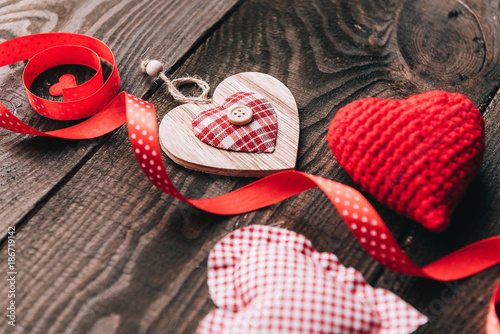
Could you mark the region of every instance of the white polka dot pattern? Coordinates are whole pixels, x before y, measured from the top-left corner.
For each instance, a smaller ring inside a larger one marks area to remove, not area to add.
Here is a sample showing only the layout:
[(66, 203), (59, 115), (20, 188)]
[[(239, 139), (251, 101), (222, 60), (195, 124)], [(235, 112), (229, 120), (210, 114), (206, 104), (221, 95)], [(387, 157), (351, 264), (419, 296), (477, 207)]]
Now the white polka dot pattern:
[(378, 261), (390, 269), (397, 271), (419, 276), (422, 275), (420, 270), (407, 256), (397, 243), (388, 229), (374, 209), (364, 197), (357, 191), (347, 186), (330, 180), (315, 176), (309, 175), (308, 177), (316, 183), (326, 194), (340, 213), (342, 217), (360, 243), (366, 250), (371, 255)]
[[(72, 139), (87, 139), (101, 136), (121, 126), (125, 122), (123, 110), (111, 102), (117, 95), (120, 87), (119, 73), (112, 53), (108, 46), (102, 42), (89, 36), (65, 33), (52, 33), (25, 36), (10, 40), (0, 44), (0, 51), (2, 55), (2, 66), (25, 59), (30, 59), (23, 72), (23, 83), (30, 103), (35, 111), (44, 116), (58, 120), (71, 120), (84, 118), (96, 114), (102, 114), (98, 117), (93, 117), (82, 123), (72, 127), (45, 133), (37, 130), (24, 123), (0, 103), (0, 127), (14, 132), (33, 135)], [(80, 64), (96, 69), (96, 74), (84, 84), (63, 90), (64, 102), (47, 100), (31, 93), (30, 87), (36, 77), (46, 69), (60, 64)], [(107, 61), (114, 68), (104, 83), (100, 59)], [(114, 107), (106, 108), (108, 104)]]
[(158, 141), (157, 127), (151, 125), (156, 123), (156, 114), (153, 106), (149, 103), (129, 94), (125, 94), (125, 107), (127, 111), (128, 129), (131, 142), (136, 158), (147, 177), (157, 188), (168, 194), (180, 199), (184, 199), (172, 183), (167, 173), (160, 154), (161, 150)]
[[(0, 44), (3, 66), (25, 59), (31, 59), (22, 76), (30, 103), (37, 112), (47, 117), (63, 120), (93, 116), (77, 125), (50, 132), (41, 132), (24, 123), (0, 103), (0, 127), (17, 133), (71, 139), (86, 139), (98, 137), (108, 133), (127, 123), (134, 152), (141, 167), (153, 184), (163, 191), (203, 210), (217, 214), (239, 214), (265, 207), (317, 186), (323, 190), (366, 251), (382, 264), (395, 271), (444, 281), (464, 278), (490, 267), (500, 262), (500, 237), (492, 237), (472, 244), (422, 268), (417, 267), (403, 251), (373, 208), (361, 194), (349, 187), (320, 177), (296, 171), (288, 171), (275, 174), (232, 192), (212, 198), (200, 199), (185, 199), (171, 182), (162, 160), (158, 141), (155, 110), (152, 105), (124, 92), (117, 95), (120, 85), (118, 70), (111, 50), (102, 42), (88, 36), (66, 33), (50, 33), (25, 36), (6, 41)], [(97, 75), (86, 83), (63, 92), (65, 102), (48, 101), (32, 94), (28, 88), (35, 77), (50, 66), (72, 63), (82, 63), (99, 70), (101, 58), (113, 66), (113, 70), (105, 82)], [(498, 293), (493, 301), (488, 326), (489, 333), (499, 334), (500, 328), (495, 311), (495, 304), (500, 298)], [(51, 59), (51, 63), (44, 62), (42, 57), (33, 57), (43, 51)]]

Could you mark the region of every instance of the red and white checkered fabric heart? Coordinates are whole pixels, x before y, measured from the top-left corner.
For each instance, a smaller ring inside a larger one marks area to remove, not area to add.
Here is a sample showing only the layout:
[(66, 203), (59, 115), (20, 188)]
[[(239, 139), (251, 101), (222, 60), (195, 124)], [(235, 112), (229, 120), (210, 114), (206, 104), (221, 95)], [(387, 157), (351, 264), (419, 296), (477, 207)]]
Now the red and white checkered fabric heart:
[(214, 247), (209, 256), (208, 267), (208, 284), (211, 296), (218, 308), (203, 319), (198, 328), (197, 334), (260, 333), (363, 333), (394, 334), (411, 333), (428, 319), (391, 292), (381, 289), (375, 289), (366, 283), (361, 274), (352, 268), (345, 268), (332, 253), (318, 253), (312, 246), (311, 242), (303, 236), (290, 231), (274, 227), (254, 225), (236, 231), (227, 236)]
[[(226, 150), (250, 152), (265, 152), (270, 153), (274, 151), (276, 142), (277, 132), (277, 123), (276, 112), (268, 100), (256, 93), (250, 92), (239, 92), (229, 96), (221, 107), (216, 107), (205, 111), (199, 114), (192, 122), (193, 131), (197, 138), (209, 145)], [(253, 120), (248, 124), (241, 126), (235, 125), (229, 122), (227, 118), (227, 110), (234, 105), (242, 105), (251, 108), (253, 112)]]

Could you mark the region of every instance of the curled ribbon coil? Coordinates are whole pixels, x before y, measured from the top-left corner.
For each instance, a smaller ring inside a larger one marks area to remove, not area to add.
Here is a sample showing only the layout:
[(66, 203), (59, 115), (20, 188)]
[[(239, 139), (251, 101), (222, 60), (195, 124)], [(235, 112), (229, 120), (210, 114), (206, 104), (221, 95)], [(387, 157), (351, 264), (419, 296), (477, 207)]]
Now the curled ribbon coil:
[[(24, 60), (30, 59), (23, 73), (23, 80), (30, 103), (37, 112), (52, 119), (69, 120), (91, 117), (76, 125), (51, 132), (43, 132), (30, 127), (19, 119), (0, 103), (0, 127), (19, 133), (70, 139), (86, 139), (98, 137), (114, 130), (127, 123), (130, 140), (136, 157), (143, 171), (155, 186), (164, 192), (198, 208), (215, 214), (232, 215), (252, 211), (278, 202), (314, 187), (319, 187), (328, 197), (357, 239), (369, 254), (387, 268), (401, 273), (444, 281), (460, 279), (475, 274), (500, 262), (500, 236), (488, 238), (463, 248), (424, 267), (419, 267), (405, 254), (375, 210), (359, 192), (352, 188), (334, 181), (298, 171), (287, 171), (274, 174), (229, 193), (217, 197), (201, 199), (190, 199), (183, 197), (170, 180), (162, 160), (158, 137), (156, 113), (153, 105), (125, 92), (118, 93), (120, 86), (120, 80), (113, 54), (107, 45), (96, 39), (84, 35), (65, 33), (45, 33), (16, 38), (0, 44), (1, 66)], [(46, 69), (61, 64), (78, 64), (93, 68), (97, 72), (89, 81), (79, 86), (63, 89), (64, 102), (49, 101), (32, 94), (29, 89), (35, 78)], [(486, 334), (500, 334), (500, 324), (495, 308), (500, 299), (500, 284), (491, 301), (486, 327)], [(109, 77), (103, 81), (101, 59), (109, 63), (113, 68)]]

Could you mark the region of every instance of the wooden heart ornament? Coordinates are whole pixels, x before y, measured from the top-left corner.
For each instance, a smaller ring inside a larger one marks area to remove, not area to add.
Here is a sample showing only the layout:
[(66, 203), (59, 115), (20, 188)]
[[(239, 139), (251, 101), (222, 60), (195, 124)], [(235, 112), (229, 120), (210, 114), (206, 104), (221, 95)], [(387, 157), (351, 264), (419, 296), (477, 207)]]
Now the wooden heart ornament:
[[(159, 127), (160, 144), (165, 153), (175, 162), (188, 168), (209, 173), (234, 176), (262, 177), (279, 171), (295, 169), (299, 136), (299, 119), (297, 106), (293, 96), (285, 85), (270, 75), (254, 72), (238, 73), (227, 78), (215, 89), (212, 104), (184, 104), (173, 109), (163, 119)], [(252, 122), (238, 130), (249, 132), (237, 134), (234, 127), (225, 119), (226, 111), (233, 105), (240, 105), (252, 109), (254, 117)], [(224, 136), (219, 136), (217, 131), (225, 131)], [(238, 146), (233, 143), (244, 143)], [(221, 142), (225, 137), (226, 143)]]
[(420, 223), (429, 230), (442, 231), (447, 227), (452, 213), (469, 185), (480, 169), (484, 153), (484, 119), (471, 101), (461, 94), (438, 91), (432, 91), (400, 100), (386, 100), (375, 98), (362, 99), (349, 104), (338, 111), (330, 126), (327, 139), (331, 149), (340, 164), (356, 182), (390, 208)]

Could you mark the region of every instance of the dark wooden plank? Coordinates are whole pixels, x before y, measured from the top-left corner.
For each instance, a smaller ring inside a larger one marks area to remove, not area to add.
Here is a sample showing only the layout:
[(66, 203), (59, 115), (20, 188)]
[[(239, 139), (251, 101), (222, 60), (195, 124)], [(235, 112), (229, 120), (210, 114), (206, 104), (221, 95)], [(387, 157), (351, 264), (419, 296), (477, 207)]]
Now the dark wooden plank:
[[(431, 233), (419, 227), (415, 227), (408, 236), (406, 244), (406, 251), (422, 265), (426, 264), (453, 251), (479, 240), (500, 234), (499, 214), (500, 210), (500, 156), (499, 152), (500, 142), (500, 97), (498, 93), (484, 113), (486, 124), (486, 150), (484, 162), (480, 174), (471, 186), (452, 219), (452, 224), (446, 232), (439, 234)], [(427, 314), (432, 320), (429, 325), (422, 328), (418, 333), (484, 333), (484, 327), (489, 301), (500, 276), (500, 267), (496, 266), (472, 277), (454, 282), (442, 283), (411, 277), (402, 277), (386, 271), (376, 283), (383, 287), (391, 286), (397, 281), (396, 292)], [(417, 293), (425, 290), (425, 294)], [(442, 319), (451, 319), (443, 322)]]
[[(497, 20), (497, 3), (492, 2), (468, 1), (466, 5), (460, 1), (444, 4), (441, 10), (432, 11), (434, 18), (432, 23), (421, 20), (420, 25), (413, 28), (415, 39), (412, 44), (425, 44), (416, 37), (431, 39), (428, 47), (434, 46), (440, 55), (449, 54), (437, 66), (444, 67), (448, 64), (446, 76), (439, 75), (444, 71), (436, 67), (434, 71), (421, 64), (427, 56), (434, 65), (434, 60), (428, 55), (432, 52), (423, 50), (419, 52), (421, 60), (415, 72), (422, 72), (416, 83), (424, 85), (421, 81), (430, 81), (432, 85), (440, 82), (457, 83), (449, 88), (469, 95), (483, 113), (486, 124), (486, 152), (481, 172), (468, 191), (453, 216), (451, 225), (445, 233), (432, 233), (416, 225), (411, 230), (404, 244), (407, 251), (419, 264), (424, 265), (469, 244), (482, 239), (500, 234), (499, 208), (500, 192), (499, 146), (500, 140), (500, 126), (499, 97), (498, 93), (488, 107), (489, 96), (498, 90), (498, 81), (493, 74), (498, 62), (498, 47), (500, 27)], [(431, 320), (429, 324), (421, 328), (417, 333), (483, 333), (489, 300), (500, 275), (500, 268), (497, 266), (469, 278), (455, 282), (443, 283), (385, 272), (377, 282), (378, 286), (390, 288), (428, 315)], [(421, 18), (424, 10), (428, 7), (407, 3), (413, 16)], [(476, 49), (464, 47), (464, 43), (474, 35), (473, 30), (477, 33), (471, 41), (478, 43)], [(436, 21), (451, 22), (443, 26), (435, 25)], [(411, 16), (407, 14), (404, 25), (416, 24), (407, 20)], [(400, 23), (406, 17), (400, 14)], [(472, 62), (472, 57), (476, 57), (477, 61)], [(464, 75), (468, 70), (472, 74)], [(484, 99), (477, 98), (482, 94)], [(469, 32), (463, 28), (468, 26)], [(478, 62), (482, 56), (484, 61)], [(403, 7), (401, 14), (407, 8)], [(420, 29), (426, 31), (417, 33)], [(469, 49), (466, 53), (462, 49)]]
[[(33, 333), (57, 333), (65, 330), (72, 333), (102, 332), (103, 328), (116, 333), (193, 333), (200, 319), (212, 308), (206, 285), (206, 257), (212, 246), (230, 231), (252, 223), (269, 224), (284, 221), (283, 226), (306, 235), (320, 251), (333, 251), (344, 263), (361, 271), (371, 283), (391, 289), (431, 316), (431, 303), (447, 285), (386, 272), (366, 254), (351, 235), (325, 196), (317, 188), (270, 207), (240, 216), (222, 217), (203, 213), (158, 192), (141, 173), (131, 151), (125, 129), (121, 129), (23, 226), (18, 235), (18, 261), (23, 273), (18, 276), (19, 296), (19, 324), (21, 331)], [(498, 29), (494, 14), (494, 3), (473, 2), (470, 7), (474, 15), (456, 1), (429, 2), (349, 1), (247, 0), (177, 71), (174, 75), (196, 74), (209, 81), (213, 87), (231, 74), (246, 71), (259, 71), (269, 73), (287, 84), (296, 98), (301, 118), (301, 137), (297, 168), (357, 187), (335, 161), (325, 140), (328, 125), (338, 108), (355, 99), (367, 96), (400, 97), (434, 88), (453, 90), (468, 94), (483, 112), (497, 89), (495, 80), (500, 70), (495, 47), (498, 42), (494, 34)], [(368, 196), (391, 230), (417, 261), (423, 263), (469, 242), (498, 233), (498, 220), (493, 206), (484, 210), (483, 226), (474, 226), (474, 236), (466, 229), (457, 243), (446, 242), (446, 234), (438, 236), (427, 232), (379, 204)], [(475, 292), (472, 286), (491, 287), (498, 267), (467, 280), (467, 288), (458, 292), (446, 312), (434, 317), (423, 331), (440, 333), (455, 328), (465, 319), (471, 321), (468, 328), (481, 329), (489, 291)], [(184, 169), (165, 159), (174, 182), (186, 196), (197, 197), (218, 195), (239, 187), (252, 180), (216, 177)], [(411, 46), (417, 36), (444, 48), (437, 59), (431, 61), (426, 50)], [(161, 115), (178, 104), (165, 96), (163, 87), (151, 99)], [(431, 22), (435, 35), (428, 33), (420, 36), (407, 16), (417, 15)], [(446, 59), (470, 64), (464, 68), (464, 80), (445, 70)], [(457, 49), (453, 43), (439, 43), (439, 30), (448, 35), (451, 28), (460, 31), (452, 36), (467, 45)], [(477, 36), (484, 39), (486, 51), (484, 55), (462, 55), (478, 44)], [(499, 195), (494, 183), (488, 185), (491, 203)], [(497, 165), (488, 152), (484, 168), (493, 168)], [(444, 70), (443, 78), (427, 73)], [(438, 239), (443, 247), (427, 247)], [(461, 224), (454, 221), (452, 229), (460, 229)], [(458, 210), (467, 210), (469, 204), (463, 204)], [(4, 286), (0, 286), (0, 296), (6, 292)], [(0, 256), (6, 256), (4, 247)]]
[[(122, 89), (131, 93), (140, 95), (147, 91), (152, 82), (140, 72), (139, 63), (144, 56), (161, 58), (169, 69), (183, 57), (227, 13), (237, 4), (239, 0), (208, 1), (184, 1), (180, 0), (158, 1), (125, 1), (116, 0), (107, 2), (97, 1), (66, 1), (63, 6), (57, 1), (21, 1), (1, 8), (0, 41), (28, 34), (53, 31), (76, 32), (94, 36), (108, 43), (115, 55), (122, 79)], [(6, 228), (26, 219), (78, 170), (81, 166), (109, 136), (90, 140), (73, 141), (38, 138), (11, 133), (2, 129), (0, 133), (0, 188), (3, 194), (0, 200), (0, 238), (5, 237)], [(23, 62), (0, 68), (1, 101), (29, 125), (46, 130), (62, 127), (61, 122), (53, 122), (35, 113), (23, 93), (21, 78)]]

